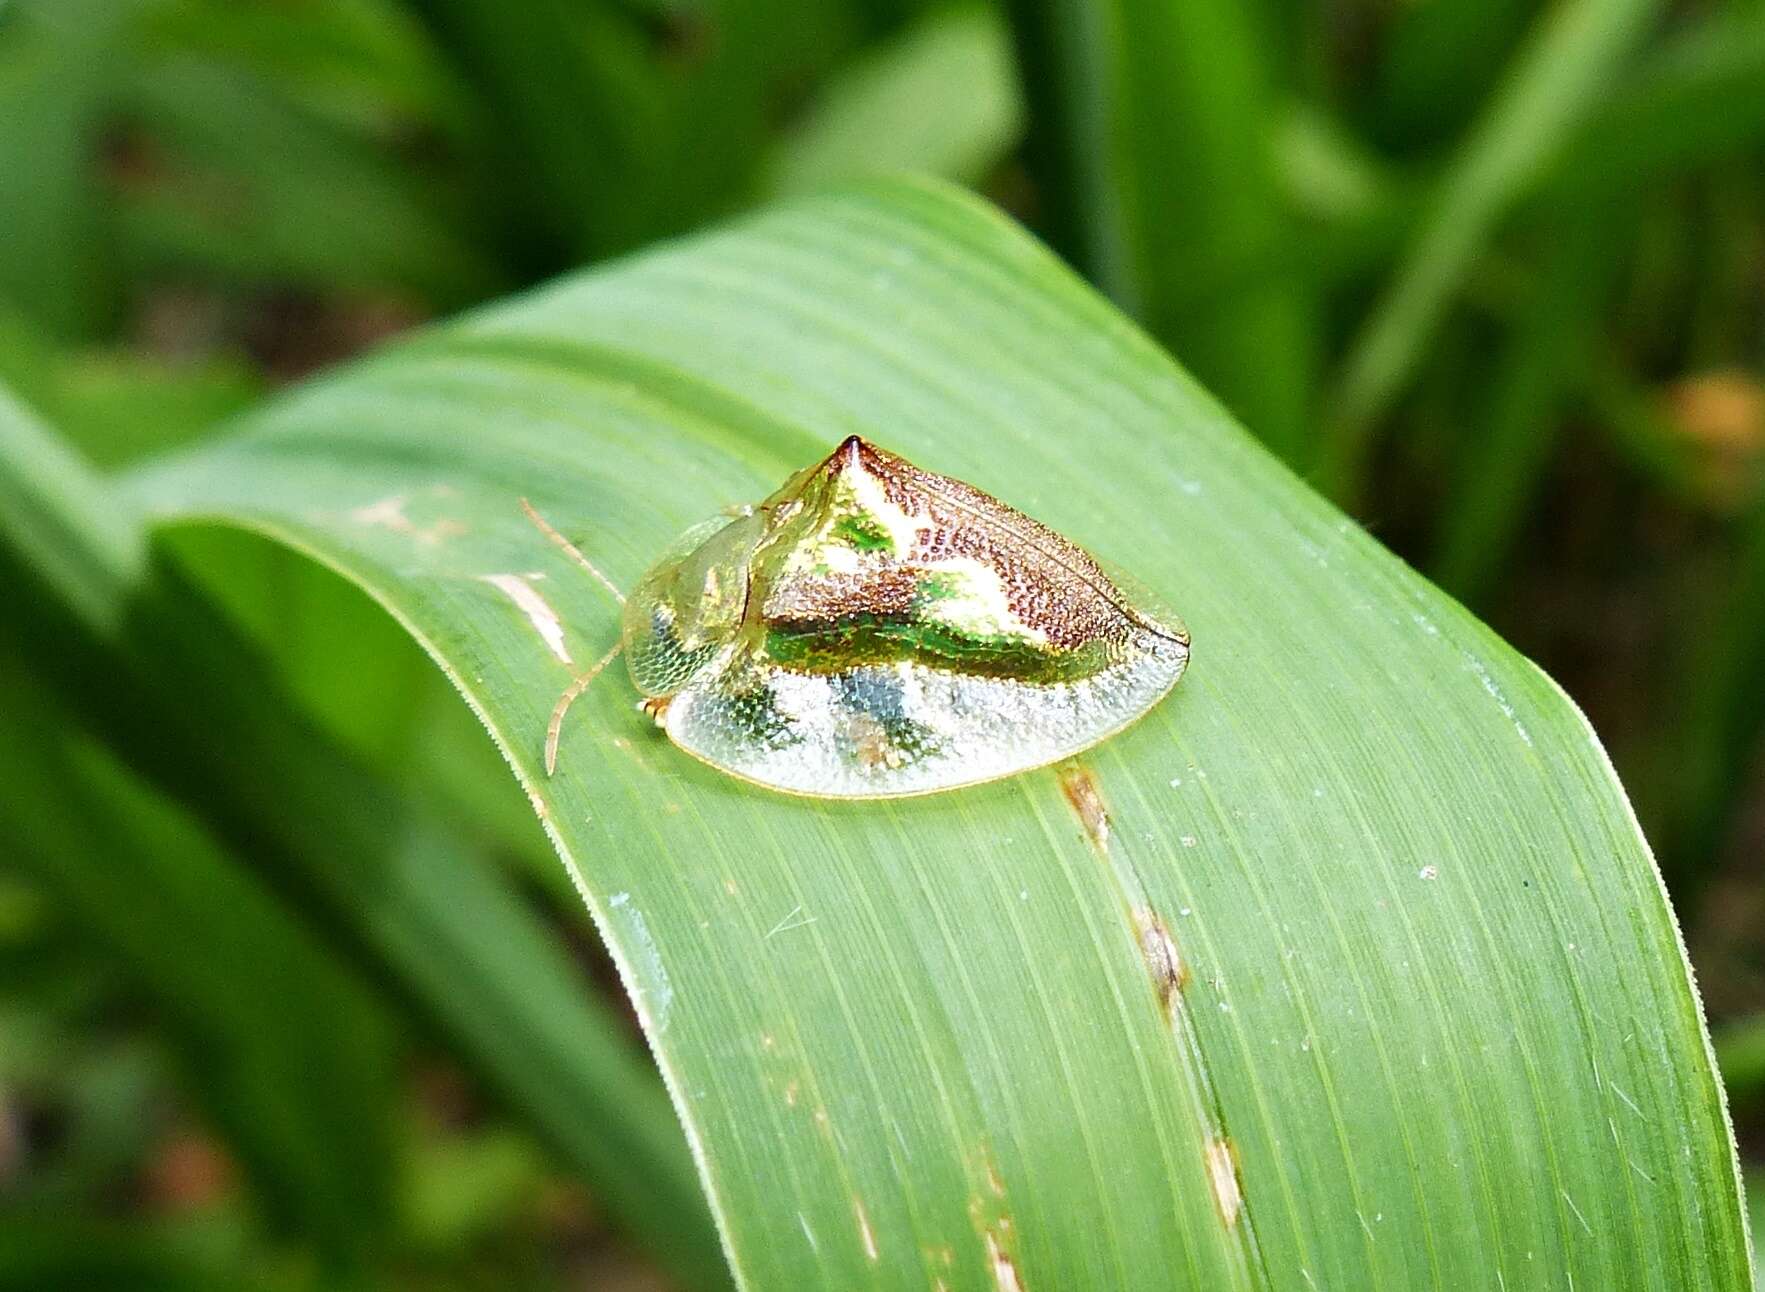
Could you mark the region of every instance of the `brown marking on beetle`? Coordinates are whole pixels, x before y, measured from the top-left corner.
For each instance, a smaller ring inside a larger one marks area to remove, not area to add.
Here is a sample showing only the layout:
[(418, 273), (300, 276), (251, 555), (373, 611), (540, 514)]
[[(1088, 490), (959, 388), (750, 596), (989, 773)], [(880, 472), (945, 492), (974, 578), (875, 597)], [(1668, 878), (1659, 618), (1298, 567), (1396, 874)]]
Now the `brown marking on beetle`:
[(1204, 1151), (1204, 1160), (1209, 1181), (1222, 1218), (1228, 1230), (1235, 1225), (1242, 1211), (1244, 1201), (1238, 1175), (1238, 1163), (1236, 1150), (1229, 1138), (1222, 1136), (1209, 1142)]
[(1140, 948), (1161, 1004), (1168, 1013), (1178, 1001), (1177, 997), (1188, 987), (1189, 971), (1162, 919), (1150, 907), (1134, 911)]
[(1061, 769), (1059, 777), (1063, 794), (1079, 819), (1091, 844), (1100, 853), (1107, 853), (1110, 830), (1109, 815), (1094, 777), (1088, 769), (1076, 762), (1068, 764)]
[(855, 714), (847, 721), (847, 735), (853, 746), (855, 758), (861, 767), (873, 771), (879, 768), (896, 769), (904, 763), (904, 754), (891, 740), (882, 723), (868, 714)]
[(636, 708), (651, 720), (657, 728), (666, 728), (666, 713), (672, 697), (646, 696), (638, 701)]

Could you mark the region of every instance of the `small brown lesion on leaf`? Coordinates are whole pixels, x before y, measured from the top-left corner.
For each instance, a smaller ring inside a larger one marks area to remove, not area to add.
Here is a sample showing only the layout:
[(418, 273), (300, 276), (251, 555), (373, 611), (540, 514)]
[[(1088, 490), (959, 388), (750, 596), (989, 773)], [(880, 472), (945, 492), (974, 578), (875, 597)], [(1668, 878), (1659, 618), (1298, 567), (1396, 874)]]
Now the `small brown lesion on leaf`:
[(986, 1172), (988, 1185), (995, 1197), (1003, 1197), (1005, 1193), (1005, 1184), (995, 1165), (989, 1161)]
[(1161, 1005), (1167, 1013), (1178, 1003), (1180, 994), (1186, 989), (1190, 977), (1188, 968), (1166, 926), (1157, 912), (1148, 907), (1135, 910), (1134, 915), (1140, 948)]
[(1092, 846), (1100, 853), (1108, 853), (1110, 826), (1109, 814), (1094, 776), (1089, 769), (1074, 761), (1062, 767), (1059, 774), (1060, 783), (1065, 798), (1079, 820)]
[(420, 526), (406, 514), (408, 495), (400, 493), (387, 496), (356, 508), (349, 513), (349, 519), (357, 525), (385, 529), (407, 537), (422, 546), (435, 547), (449, 539), (468, 533), (468, 528), (464, 523), (450, 517), (440, 517)]
[(1209, 1141), (1204, 1151), (1204, 1161), (1208, 1178), (1222, 1219), (1228, 1229), (1234, 1227), (1242, 1211), (1244, 1201), (1239, 1179), (1237, 1151), (1229, 1138), (1221, 1136)]
[[(973, 1181), (977, 1184), (984, 1183), (986, 1190), (996, 1199), (1002, 1199), (1006, 1193), (1006, 1185), (988, 1144), (982, 1139), (965, 1158), (965, 1164)], [(988, 1209), (984, 1196), (976, 1188), (970, 1199), (970, 1213), (978, 1229), (984, 1226), (984, 1218)]]
[(988, 1261), (998, 1292), (1025, 1292), (1024, 1286), (1019, 1277), (1014, 1260), (1007, 1250), (999, 1232), (990, 1228), (985, 1235)]

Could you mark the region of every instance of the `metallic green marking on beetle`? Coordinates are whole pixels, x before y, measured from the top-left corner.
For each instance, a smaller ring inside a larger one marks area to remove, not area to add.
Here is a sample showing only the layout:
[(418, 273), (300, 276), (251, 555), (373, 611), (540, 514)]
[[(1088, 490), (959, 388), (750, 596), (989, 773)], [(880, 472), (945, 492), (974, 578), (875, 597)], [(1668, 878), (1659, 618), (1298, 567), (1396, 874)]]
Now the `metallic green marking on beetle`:
[(928, 472), (855, 436), (754, 508), (694, 527), (644, 576), (625, 605), (623, 644), (632, 678), (658, 722), (678, 746), (731, 775), (788, 792), (829, 797), (878, 797), (926, 793), (995, 779), (1066, 758), (1129, 725), (1171, 690), (1187, 666), (1190, 639), (1178, 620), (1131, 601), (1089, 555), (1057, 533), (961, 481)]

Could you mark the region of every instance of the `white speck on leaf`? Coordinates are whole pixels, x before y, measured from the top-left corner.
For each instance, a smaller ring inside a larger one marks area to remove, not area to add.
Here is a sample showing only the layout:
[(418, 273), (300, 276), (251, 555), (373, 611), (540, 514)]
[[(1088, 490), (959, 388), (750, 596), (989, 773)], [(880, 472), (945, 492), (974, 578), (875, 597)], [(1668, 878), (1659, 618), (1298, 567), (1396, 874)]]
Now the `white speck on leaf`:
[(1594, 1235), (1594, 1231), (1589, 1223), (1566, 1190), (1560, 1190), (1562, 1197), (1572, 1213), (1585, 1231), (1590, 1237)]
[(874, 1263), (879, 1260), (879, 1253), (876, 1241), (866, 1212), (861, 1201), (854, 1199), (854, 1205), (857, 1222), (864, 1250), (869, 1260)]
[(780, 920), (765, 936), (766, 941), (781, 933), (804, 927), (815, 922), (818, 917), (811, 916), (803, 917), (803, 905), (799, 903)]
[(1531, 736), (1517, 716), (1516, 711), (1482, 661), (1467, 650), (1464, 657), (1468, 666), (1478, 678), (1483, 688), (1495, 701), (1500, 710), (1508, 719), (1523, 742), (1530, 747), (1533, 743)]
[(674, 992), (657, 946), (640, 911), (630, 903), (630, 893), (620, 892), (609, 896), (609, 905), (615, 913), (613, 921), (629, 934), (630, 950), (634, 953), (632, 963), (634, 1005), (647, 1022), (652, 1022), (656, 1033), (665, 1032)]
[(1605, 1084), (1618, 1098), (1638, 1116), (1647, 1120), (1647, 1116), (1632, 1098), (1622, 1089), (1608, 1079)]
[(355, 509), (349, 513), (349, 519), (359, 525), (382, 528), (408, 537), (425, 546), (438, 546), (444, 539), (468, 532), (463, 524), (455, 520), (442, 518), (425, 527), (418, 526), (405, 515), (406, 495), (395, 494)]
[(1438, 876), (1438, 868), (1432, 864), (1428, 864), (1423, 866), (1418, 872), (1418, 877), (1424, 881), (1435, 880)]
[(573, 662), (565, 644), (563, 628), (558, 615), (522, 575), (511, 573), (478, 575), (480, 580), (499, 589), (524, 613), (551, 653), (562, 663), (568, 664)]

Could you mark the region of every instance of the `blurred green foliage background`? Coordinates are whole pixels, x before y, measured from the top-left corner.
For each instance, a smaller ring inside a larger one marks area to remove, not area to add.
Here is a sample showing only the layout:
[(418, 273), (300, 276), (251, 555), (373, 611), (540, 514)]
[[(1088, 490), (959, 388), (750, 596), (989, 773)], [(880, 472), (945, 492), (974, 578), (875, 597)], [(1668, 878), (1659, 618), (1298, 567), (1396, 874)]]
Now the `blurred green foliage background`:
[[(1001, 6), (870, 0), (0, 0), (0, 378), (106, 468), (196, 437), (281, 385), (434, 318), (792, 192), (879, 170), (928, 170), (972, 185), (1029, 224), (1159, 338), (1275, 452), (1537, 660), (1585, 709), (1618, 763), (1669, 884), (1716, 1028), (1745, 1157), (1765, 1147), (1765, 493), (1765, 4), (1755, 0), (1017, 0)], [(664, 1287), (694, 1280), (595, 1180), (596, 1146), (560, 1133), (578, 1113), (523, 1104), (521, 1076), (461, 1055), (462, 1020), (354, 948), (364, 935), (243, 880), (187, 820), (88, 747), (18, 753), (39, 697), (4, 674), (0, 867), (0, 1286)], [(393, 626), (320, 573), (234, 546), (221, 560), (262, 559), (263, 605), (230, 605), (334, 737), (510, 882), (513, 921), (599, 991), (621, 1061), (638, 1065), (635, 1028), (528, 811), (460, 707)], [(163, 909), (122, 903), (90, 864), (147, 837), (165, 868)], [(305, 1062), (343, 1085), (303, 1104), (284, 1088)], [(324, 1134), (352, 1145), (347, 1161), (323, 1160)], [(273, 998), (278, 1028), (253, 1027)]]

